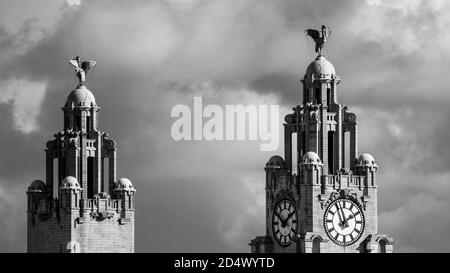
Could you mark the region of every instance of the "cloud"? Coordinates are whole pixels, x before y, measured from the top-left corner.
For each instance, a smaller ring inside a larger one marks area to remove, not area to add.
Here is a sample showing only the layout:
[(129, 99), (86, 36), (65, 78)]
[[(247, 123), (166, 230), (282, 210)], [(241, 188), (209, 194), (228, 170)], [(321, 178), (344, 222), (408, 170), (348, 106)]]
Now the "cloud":
[[(446, 199), (437, 199), (433, 196), (426, 193), (420, 193), (405, 198), (402, 205), (394, 211), (387, 212), (380, 215), (379, 220), (383, 228), (398, 234), (395, 239), (398, 243), (398, 249), (404, 252), (447, 252), (449, 240), (445, 239), (448, 237), (439, 237), (435, 235), (445, 233), (450, 223), (450, 218), (446, 212), (450, 204)], [(444, 178), (448, 181), (449, 177)]]
[(14, 78), (0, 83), (0, 103), (7, 103), (12, 105), (14, 128), (24, 133), (29, 133), (37, 129), (38, 126), (37, 121), (37, 117), (40, 112), (41, 104), (44, 98), (47, 85), (47, 82), (36, 82), (23, 79), (14, 79)]
[(381, 0), (366, 0), (367, 4), (373, 6), (379, 5), (381, 4)]
[(71, 6), (77, 6), (81, 5), (81, 0), (66, 0), (67, 4)]
[(26, 230), (26, 217), (17, 218), (26, 210), (26, 204), (24, 203), (26, 200), (26, 196), (20, 187), (13, 186), (7, 187), (1, 187), (5, 184), (4, 181), (0, 180), (0, 217), (4, 220), (0, 222), (0, 227), (7, 236), (0, 236), (0, 252), (23, 252), (26, 250), (25, 239), (24, 241)]
[[(24, 17), (13, 24), (23, 26), (13, 30), (8, 27), (0, 28), (0, 120), (5, 124), (0, 134), (0, 190), (0, 214), (11, 220), (7, 228), (19, 234), (25, 230), (24, 217), (25, 191), (31, 180), (44, 177), (43, 146), (62, 126), (62, 107), (76, 79), (66, 60), (77, 55), (96, 60), (99, 64), (88, 75), (88, 84), (100, 106), (100, 128), (118, 142), (118, 176), (130, 177), (137, 188), (137, 211), (136, 242), (138, 251), (249, 251), (248, 240), (264, 233), (264, 163), (273, 153), (261, 153), (257, 142), (175, 142), (170, 135), (170, 109), (177, 104), (191, 105), (193, 96), (201, 95), (205, 104), (281, 104), (280, 127), (284, 114), (301, 101), (301, 89), (298, 83), (311, 59), (303, 29), (327, 24), (334, 30), (328, 44), (327, 58), (332, 61), (342, 79), (338, 92), (339, 100), (358, 115), (360, 151), (372, 153), (379, 164), (379, 194), (380, 232), (392, 235), (399, 243), (399, 251), (419, 251), (446, 250), (446, 245), (431, 237), (430, 231), (412, 228), (423, 221), (438, 238), (445, 235), (450, 225), (445, 217), (437, 219), (447, 205), (444, 199), (449, 190), (446, 184), (450, 150), (445, 148), (449, 133), (447, 124), (450, 80), (443, 76), (448, 69), (448, 3), (444, 1), (395, 1), (350, 1), (216, 1), (127, 1), (84, 1), (77, 8), (51, 5), (40, 17), (24, 23)], [(25, 240), (19, 236), (5, 237), (0, 236), (2, 251), (24, 251)], [(42, 21), (43, 17), (50, 18), (54, 25)], [(277, 154), (284, 154), (281, 146)]]

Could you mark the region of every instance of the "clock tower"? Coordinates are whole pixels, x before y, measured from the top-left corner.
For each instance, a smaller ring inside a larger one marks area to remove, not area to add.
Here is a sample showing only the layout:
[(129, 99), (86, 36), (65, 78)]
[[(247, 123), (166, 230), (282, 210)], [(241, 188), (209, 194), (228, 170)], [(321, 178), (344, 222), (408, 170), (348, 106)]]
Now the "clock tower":
[(76, 253), (81, 252), (134, 252), (134, 225), (135, 189), (129, 179), (125, 178), (117, 179), (117, 171), (116, 167), (117, 157), (117, 146), (115, 141), (109, 138), (108, 134), (99, 130), (98, 125), (99, 107), (92, 92), (85, 85), (85, 73), (96, 64), (92, 61), (82, 63), (78, 58), (70, 61), (75, 67), (80, 83), (69, 95), (63, 107), (64, 126), (62, 130), (54, 135), (54, 139), (47, 142), (46, 149), (46, 179), (33, 181), (27, 191), (28, 202), (27, 211), (27, 251), (31, 253), (68, 252)]
[(271, 157), (265, 166), (266, 180), (266, 234), (255, 238), (250, 243), (252, 253), (293, 252), (307, 253), (330, 252), (358, 252), (362, 253), (393, 252), (394, 240), (387, 235), (379, 233), (377, 222), (377, 195), (378, 189), (376, 177), (378, 166), (372, 155), (365, 153), (358, 155), (358, 124), (356, 115), (338, 101), (338, 85), (341, 79), (337, 76), (334, 66), (318, 52), (318, 56), (310, 63), (302, 80), (303, 90), (303, 103), (293, 108), (293, 112), (285, 116), (284, 131), (284, 159), (277, 155)]

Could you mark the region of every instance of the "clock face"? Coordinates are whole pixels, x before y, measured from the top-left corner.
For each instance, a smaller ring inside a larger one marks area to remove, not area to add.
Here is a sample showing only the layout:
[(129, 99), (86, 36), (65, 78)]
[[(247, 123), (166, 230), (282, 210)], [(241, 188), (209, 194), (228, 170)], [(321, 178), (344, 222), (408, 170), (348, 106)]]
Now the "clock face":
[(358, 241), (364, 231), (365, 223), (364, 215), (360, 207), (354, 202), (345, 198), (339, 198), (330, 203), (326, 209), (324, 215), (324, 228), (329, 238), (335, 243), (342, 246), (348, 246)]
[(282, 246), (288, 246), (291, 242), (292, 239), (297, 232), (298, 218), (297, 211), (295, 206), (289, 199), (284, 199), (278, 203), (274, 210), (272, 218), (272, 226), (273, 234), (277, 242)]

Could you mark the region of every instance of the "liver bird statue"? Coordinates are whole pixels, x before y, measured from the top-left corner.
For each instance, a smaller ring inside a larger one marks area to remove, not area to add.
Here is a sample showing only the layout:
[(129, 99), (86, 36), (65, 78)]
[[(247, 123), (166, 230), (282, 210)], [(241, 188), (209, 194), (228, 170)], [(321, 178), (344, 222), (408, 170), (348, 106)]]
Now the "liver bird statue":
[(322, 25), (322, 27), (321, 31), (313, 29), (308, 29), (305, 31), (307, 35), (308, 35), (314, 40), (316, 44), (315, 48), (315, 52), (320, 56), (323, 48), (326, 42), (326, 38), (331, 34), (331, 32), (330, 28), (329, 28), (324, 25)]
[(81, 60), (79, 56), (76, 57), (76, 58), (69, 60), (69, 63), (75, 68), (76, 76), (78, 77), (79, 81), (79, 86), (83, 86), (85, 84), (86, 78), (86, 73), (92, 68), (96, 65), (96, 61), (87, 61), (81, 62)]

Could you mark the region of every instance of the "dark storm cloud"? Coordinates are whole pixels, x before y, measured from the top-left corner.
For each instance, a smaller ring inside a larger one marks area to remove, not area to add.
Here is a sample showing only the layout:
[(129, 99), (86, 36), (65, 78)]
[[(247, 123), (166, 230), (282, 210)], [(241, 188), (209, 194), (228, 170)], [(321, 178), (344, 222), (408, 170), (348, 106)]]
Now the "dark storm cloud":
[[(170, 109), (177, 104), (192, 105), (193, 95), (203, 95), (205, 103), (224, 104), (281, 104), (285, 112), (300, 102), (300, 87), (298, 83), (311, 59), (312, 41), (306, 42), (303, 29), (327, 24), (334, 29), (326, 52), (343, 81), (339, 86), (339, 100), (357, 113), (360, 123), (360, 151), (373, 153), (380, 165), (379, 178), (380, 232), (390, 234), (399, 241), (400, 251), (446, 250), (444, 244), (432, 238), (450, 226), (448, 217), (435, 218), (449, 206), (446, 196), (450, 193), (446, 163), (450, 158), (450, 151), (444, 146), (450, 132), (446, 125), (448, 114), (448, 73), (449, 57), (445, 49), (450, 36), (444, 33), (450, 22), (445, 18), (448, 5), (440, 6), (433, 1), (398, 1), (371, 7), (364, 1), (225, 1), (168, 0), (164, 1), (83, 1), (79, 8), (74, 9), (64, 6), (52, 10), (53, 23), (40, 24), (39, 16), (13, 31), (0, 27), (0, 120), (4, 126), (0, 134), (0, 217), (11, 219), (8, 223), (2, 221), (2, 228), (15, 236), (0, 236), (0, 251), (24, 251), (25, 245), (25, 196), (26, 187), (33, 179), (44, 178), (44, 149), (46, 141), (62, 128), (62, 106), (76, 79), (66, 60), (77, 55), (97, 60), (98, 65), (88, 76), (88, 87), (93, 91), (100, 106), (100, 127), (119, 143), (118, 176), (131, 178), (138, 190), (136, 228), (136, 251), (248, 251), (248, 240), (264, 232), (264, 180), (263, 165), (271, 153), (261, 153), (255, 142), (174, 142), (170, 136)], [(430, 229), (413, 238), (417, 230), (413, 225), (422, 221), (434, 222)], [(37, 86), (15, 91), (11, 86)], [(427, 203), (422, 209), (416, 209), (417, 202)]]

